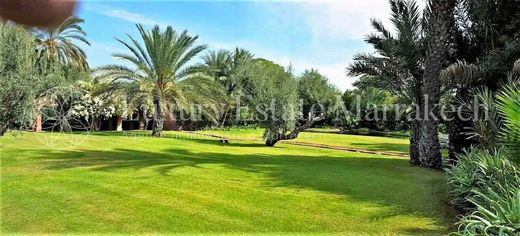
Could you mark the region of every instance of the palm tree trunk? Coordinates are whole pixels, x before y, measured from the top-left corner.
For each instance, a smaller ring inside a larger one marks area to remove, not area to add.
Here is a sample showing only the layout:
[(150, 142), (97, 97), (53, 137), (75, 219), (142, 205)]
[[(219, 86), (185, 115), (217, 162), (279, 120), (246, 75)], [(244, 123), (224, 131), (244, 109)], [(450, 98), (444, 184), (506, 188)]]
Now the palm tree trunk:
[(456, 4), (456, 0), (430, 0), (431, 14), (429, 17), (428, 34), (428, 44), (426, 60), (422, 83), (422, 93), (424, 97), (424, 107), (422, 108), (420, 126), (420, 139), (419, 148), (421, 165), (429, 168), (438, 169), (442, 168), (442, 158), (438, 134), (438, 118), (431, 116), (437, 114), (437, 108), (440, 98), (440, 82), (439, 77), (441, 70), (445, 68), (445, 64), (448, 53), (448, 46), (450, 31), (454, 22), (453, 12)]
[(420, 107), (422, 103), (421, 88), (421, 78), (417, 77), (415, 80), (414, 93), (414, 97), (416, 105), (413, 110), (413, 114), (410, 126), (410, 164), (415, 165), (420, 165), (420, 153), (419, 149), (420, 141), (420, 122), (417, 118), (417, 114), (421, 111)]
[(154, 119), (152, 129), (152, 136), (156, 137), (160, 137), (163, 129), (164, 121), (164, 116), (162, 111), (161, 106), (159, 99), (156, 98), (155, 97), (153, 102), (154, 104)]
[(138, 109), (139, 123), (139, 130), (145, 130), (146, 128), (146, 122), (145, 113), (144, 109), (140, 108)]
[[(458, 155), (463, 154), (464, 150), (468, 150), (475, 142), (471, 140), (471, 136), (466, 133), (468, 132), (467, 128), (473, 126), (472, 120), (464, 120), (456, 114), (452, 114), (452, 121), (449, 122), (449, 156), (450, 164), (455, 164), (458, 160)], [(459, 89), (457, 92), (456, 97), (468, 103), (471, 98), (471, 95), (467, 89)]]
[(417, 120), (412, 120), (410, 126), (410, 164), (415, 165), (420, 165), (420, 153), (419, 149), (420, 141), (420, 122)]
[(34, 133), (35, 132), (42, 132), (42, 116), (41, 112), (38, 111), (36, 114), (35, 120), (33, 128)]

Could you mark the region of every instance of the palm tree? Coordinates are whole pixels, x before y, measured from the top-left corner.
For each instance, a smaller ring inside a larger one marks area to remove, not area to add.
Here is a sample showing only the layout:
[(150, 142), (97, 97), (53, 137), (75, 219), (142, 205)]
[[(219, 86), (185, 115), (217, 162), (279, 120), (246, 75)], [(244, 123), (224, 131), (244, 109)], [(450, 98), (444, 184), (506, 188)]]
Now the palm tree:
[(233, 101), (241, 91), (242, 83), (244, 78), (242, 76), (245, 68), (253, 59), (253, 54), (246, 50), (237, 48), (232, 52), (227, 50), (211, 51), (202, 57), (203, 63), (197, 66), (198, 70), (211, 77), (222, 85), (224, 90), (225, 96), (223, 109), (218, 121), (221, 127), (224, 125), (229, 114), (230, 109), (233, 105)]
[[(451, 104), (456, 105), (471, 105), (472, 101), (472, 94), (479, 94), (475, 91), (482, 78), (484, 73), (477, 65), (468, 63), (464, 61), (460, 61), (451, 65), (440, 73), (443, 94), (449, 94), (454, 96), (446, 96)], [(459, 112), (452, 112), (451, 116), (448, 122), (449, 132), (449, 158), (451, 165), (457, 161), (459, 156), (463, 154), (477, 143), (475, 138), (479, 132), (477, 130), (487, 127), (493, 123), (488, 121), (476, 122), (470, 119), (466, 119), (460, 115), (455, 114)], [(490, 100), (488, 96), (481, 96), (486, 94), (480, 94), (479, 97), (485, 105)], [(473, 111), (469, 111), (463, 116), (474, 116)], [(481, 145), (486, 142), (480, 142), (484, 139), (478, 138)], [(475, 132), (471, 132), (472, 127)]]
[[(377, 52), (373, 54), (368, 54), (364, 53), (356, 55), (354, 59), (354, 63), (347, 68), (351, 76), (360, 76), (360, 80), (355, 85), (360, 88), (368, 88), (372, 87), (389, 91), (392, 95), (397, 96), (404, 104), (409, 104), (414, 108), (413, 113), (417, 113), (420, 109), (421, 101), (421, 87), (425, 53), (424, 44), (424, 28), (423, 30), (424, 19), (420, 10), (415, 1), (395, 0), (390, 0), (391, 9), (392, 15), (390, 20), (393, 24), (396, 33), (392, 34), (379, 20), (372, 20), (372, 24), (377, 33), (368, 36), (366, 40)], [(410, 125), (410, 163), (416, 165), (420, 165), (419, 156), (419, 144), (420, 140), (419, 129), (419, 120), (413, 119)]]
[(86, 34), (80, 25), (85, 21), (77, 17), (71, 17), (56, 28), (52, 30), (48, 30), (41, 28), (36, 29), (35, 31), (37, 46), (39, 53), (48, 58), (63, 64), (69, 64), (81, 70), (88, 70), (88, 64), (86, 60), (86, 53), (75, 43), (79, 42), (90, 46), (90, 44), (86, 38)]
[[(71, 17), (53, 30), (49, 30), (41, 28), (34, 29), (34, 33), (36, 37), (36, 42), (37, 52), (48, 62), (55, 62), (67, 65), (71, 65), (75, 68), (85, 72), (89, 67), (87, 62), (85, 52), (76, 43), (80, 42), (90, 46), (90, 44), (86, 38), (86, 34), (83, 30), (80, 24), (84, 22), (82, 19), (75, 17)], [(33, 128), (35, 132), (40, 132), (42, 129), (42, 124), (41, 107), (47, 102), (45, 97), (37, 96), (36, 101), (36, 117)], [(50, 65), (53, 63), (45, 63), (44, 60), (41, 60), (40, 66)]]
[(424, 114), (436, 113), (436, 107), (440, 100), (440, 75), (442, 70), (446, 67), (449, 49), (450, 32), (453, 28), (455, 20), (453, 15), (457, 0), (445, 0), (441, 1), (435, 0), (429, 0), (429, 12), (427, 20), (427, 52), (425, 60), (425, 68), (422, 81), (422, 96), (424, 97), (426, 106), (422, 107), (420, 126), (421, 133), (419, 147), (421, 165), (429, 168), (440, 169), (442, 166), (442, 158), (438, 133), (438, 121), (429, 115)]
[(130, 42), (128, 42), (118, 39), (130, 52), (130, 54), (119, 53), (113, 54), (114, 58), (122, 60), (131, 64), (133, 68), (122, 65), (110, 65), (99, 68), (100, 76), (108, 77), (117, 80), (132, 80), (137, 81), (145, 87), (150, 87), (151, 96), (153, 100), (154, 114), (154, 121), (152, 130), (152, 136), (160, 136), (162, 131), (165, 117), (165, 112), (173, 110), (173, 105), (182, 106), (186, 104), (186, 97), (183, 90), (182, 82), (196, 71), (186, 65), (201, 52), (206, 49), (206, 45), (195, 45), (199, 36), (190, 36), (186, 30), (178, 34), (170, 25), (162, 32), (157, 24), (151, 31), (145, 30), (141, 24), (136, 25), (144, 45), (128, 34)]

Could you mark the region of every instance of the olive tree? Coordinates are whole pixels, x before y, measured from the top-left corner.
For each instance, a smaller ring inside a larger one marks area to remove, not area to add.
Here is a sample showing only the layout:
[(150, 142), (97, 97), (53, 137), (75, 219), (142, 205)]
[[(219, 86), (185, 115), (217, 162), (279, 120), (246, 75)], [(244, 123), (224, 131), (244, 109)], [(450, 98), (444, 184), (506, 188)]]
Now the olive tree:
[(12, 128), (16, 125), (25, 125), (29, 124), (33, 116), (32, 109), (33, 103), (34, 81), (36, 81), (36, 61), (34, 55), (34, 40), (30, 34), (24, 30), (8, 24), (4, 24), (0, 26), (0, 137), (8, 130)]
[(262, 59), (257, 59), (251, 69), (251, 78), (249, 90), (253, 102), (255, 119), (266, 128), (264, 138), (266, 146), (273, 146), (281, 140), (288, 140), (297, 138), (298, 134), (324, 118), (323, 114), (316, 116), (311, 112), (309, 116), (305, 119), (299, 119), (304, 117), (299, 110), (298, 82), (290, 71), (285, 70), (283, 67), (272, 62)]

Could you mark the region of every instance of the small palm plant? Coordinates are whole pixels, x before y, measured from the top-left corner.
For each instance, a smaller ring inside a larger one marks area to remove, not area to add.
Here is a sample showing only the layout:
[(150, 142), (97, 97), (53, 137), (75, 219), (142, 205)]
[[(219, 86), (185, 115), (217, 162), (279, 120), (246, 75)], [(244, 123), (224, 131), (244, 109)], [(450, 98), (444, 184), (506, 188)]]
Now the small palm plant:
[(166, 112), (173, 110), (175, 105), (181, 107), (187, 104), (187, 97), (183, 88), (183, 81), (196, 73), (195, 70), (187, 66), (190, 61), (201, 52), (206, 49), (206, 45), (195, 45), (199, 36), (190, 36), (186, 30), (178, 34), (170, 25), (163, 32), (157, 25), (151, 30), (146, 30), (141, 24), (136, 25), (144, 45), (128, 34), (129, 42), (118, 39), (118, 41), (126, 47), (130, 53), (129, 54), (121, 53), (112, 54), (114, 58), (122, 60), (132, 65), (132, 67), (121, 65), (110, 65), (102, 67), (98, 69), (98, 76), (111, 78), (114, 80), (125, 80), (136, 81), (144, 87), (151, 88), (150, 91), (153, 102), (154, 111), (153, 116), (154, 120), (152, 130), (152, 136), (160, 136), (162, 130)]

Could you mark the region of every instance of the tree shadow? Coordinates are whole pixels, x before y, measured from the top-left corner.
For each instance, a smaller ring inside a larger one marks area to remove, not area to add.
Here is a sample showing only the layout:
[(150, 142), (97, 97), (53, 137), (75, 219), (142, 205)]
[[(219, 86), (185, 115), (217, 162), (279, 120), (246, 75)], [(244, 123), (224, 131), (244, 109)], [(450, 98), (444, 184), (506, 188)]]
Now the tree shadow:
[(387, 143), (353, 143), (352, 145), (361, 147), (364, 149), (378, 151), (388, 151), (397, 152), (408, 153), (409, 151), (409, 144), (405, 144)]
[[(264, 174), (274, 181), (265, 182), (263, 186), (267, 188), (278, 187), (285, 187), (309, 189), (337, 194), (344, 197), (383, 205), (394, 209), (386, 215), (373, 216), (377, 219), (407, 214), (435, 219), (437, 225), (446, 225), (452, 223), (445, 220), (453, 217), (443, 202), (438, 202), (437, 196), (442, 193), (436, 192), (443, 184), (441, 178), (429, 178), (424, 176), (425, 169), (410, 167), (406, 160), (396, 159), (358, 157), (306, 156), (250, 153), (252, 154), (234, 154), (213, 152), (209, 150), (218, 150), (219, 146), (242, 147), (261, 147), (262, 143), (242, 143), (221, 144), (216, 140), (191, 140), (203, 144), (214, 145), (211, 149), (207, 149), (203, 152), (194, 152), (181, 148), (175, 148), (153, 152), (128, 149), (117, 149), (108, 151), (94, 150), (85, 150), (41, 152), (31, 151), (30, 155), (43, 161), (47, 169), (56, 170), (72, 168), (87, 168), (92, 171), (112, 171), (120, 169), (129, 169), (138, 170), (146, 168), (150, 168), (161, 175), (168, 175), (181, 168), (208, 168), (212, 165), (218, 165), (231, 169)], [(424, 202), (409, 200), (416, 197), (424, 199)], [(436, 231), (426, 232), (420, 232), (434, 234), (445, 233)], [(409, 229), (409, 233), (417, 233), (417, 229)]]
[[(178, 132), (172, 133), (163, 133), (161, 137), (154, 137), (147, 131), (119, 131), (107, 132), (93, 132), (89, 135), (109, 137), (117, 137), (136, 138), (143, 139), (141, 138), (160, 139), (185, 140), (188, 140), (199, 143), (204, 144), (218, 145), (236, 147), (265, 147), (264, 143), (260, 141), (241, 141), (231, 140), (227, 143), (222, 143), (219, 138), (205, 136), (200, 134), (192, 133), (182, 133)], [(284, 148), (282, 147), (275, 147), (278, 148)]]

